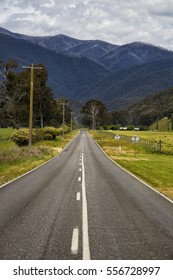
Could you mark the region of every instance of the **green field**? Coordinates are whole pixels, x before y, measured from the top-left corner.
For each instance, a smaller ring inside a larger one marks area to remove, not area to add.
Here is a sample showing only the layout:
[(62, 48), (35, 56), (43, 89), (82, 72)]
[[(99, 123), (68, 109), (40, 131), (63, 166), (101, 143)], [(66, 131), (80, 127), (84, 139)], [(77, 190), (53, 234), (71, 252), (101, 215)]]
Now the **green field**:
[(77, 133), (79, 131), (74, 131), (65, 135), (63, 139), (62, 136), (58, 136), (55, 140), (47, 141), (46, 140), (38, 142), (31, 147), (18, 147), (11, 139), (11, 135), (15, 130), (8, 128), (6, 129), (0, 129), (0, 185), (1, 185), (17, 177), (38, 166), (55, 156), (64, 148)]
[(166, 117), (163, 118), (155, 122), (150, 126), (150, 130), (156, 130), (165, 132), (170, 131), (172, 131), (172, 124), (171, 120)]
[[(137, 132), (131, 131), (111, 131), (111, 133), (117, 134), (121, 136), (127, 136), (127, 138), (123, 137), (119, 140), (115, 140), (113, 136), (108, 134), (104, 132), (103, 133), (96, 131), (91, 131), (90, 134), (98, 143), (107, 154), (115, 161), (123, 167), (131, 172), (148, 183), (162, 193), (173, 200), (173, 155), (171, 154), (171, 150), (173, 153), (173, 133), (169, 132), (165, 133), (159, 132), (151, 132), (147, 131), (145, 132), (141, 131)], [(133, 135), (138, 135), (140, 139), (163, 140), (163, 149), (162, 153), (156, 153), (147, 151), (144, 146), (140, 145), (140, 140), (135, 146), (130, 139)]]

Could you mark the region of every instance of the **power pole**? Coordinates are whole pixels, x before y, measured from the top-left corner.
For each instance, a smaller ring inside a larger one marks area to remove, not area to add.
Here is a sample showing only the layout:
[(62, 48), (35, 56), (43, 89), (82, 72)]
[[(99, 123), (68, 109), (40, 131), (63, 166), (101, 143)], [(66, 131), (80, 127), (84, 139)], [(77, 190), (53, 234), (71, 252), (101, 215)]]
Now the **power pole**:
[(65, 106), (69, 105), (68, 104), (68, 102), (64, 100), (63, 101), (63, 102), (59, 104), (63, 106), (63, 120), (62, 124), (63, 128), (63, 139), (64, 137), (64, 132), (65, 118)]
[(71, 112), (71, 132), (73, 129), (73, 124), (72, 126), (73, 118), (73, 112)]
[(43, 69), (43, 67), (36, 67), (32, 64), (31, 66), (21, 66), (24, 68), (31, 69), (31, 73), (30, 86), (30, 107), (29, 122), (29, 147), (33, 146), (32, 145), (32, 134), (33, 118), (33, 96), (34, 80), (34, 69)]

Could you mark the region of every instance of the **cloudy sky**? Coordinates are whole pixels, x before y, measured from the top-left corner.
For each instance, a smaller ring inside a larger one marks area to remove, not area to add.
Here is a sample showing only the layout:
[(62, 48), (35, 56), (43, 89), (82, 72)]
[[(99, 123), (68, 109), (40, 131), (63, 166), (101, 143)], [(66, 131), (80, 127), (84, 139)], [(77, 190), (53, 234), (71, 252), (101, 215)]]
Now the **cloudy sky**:
[(123, 44), (135, 41), (141, 41), (164, 47), (173, 51), (173, 0), (0, 0), (0, 26), (14, 32), (30, 35), (51, 35), (64, 34), (79, 39), (98, 39), (117, 44)]

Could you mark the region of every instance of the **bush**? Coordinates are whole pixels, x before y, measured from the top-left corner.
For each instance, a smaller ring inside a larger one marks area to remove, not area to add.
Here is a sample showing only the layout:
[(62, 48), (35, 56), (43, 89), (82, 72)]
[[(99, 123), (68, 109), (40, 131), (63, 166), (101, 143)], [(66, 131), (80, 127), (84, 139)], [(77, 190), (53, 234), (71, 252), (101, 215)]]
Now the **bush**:
[[(22, 146), (27, 146), (29, 143), (29, 129), (20, 129), (18, 130), (14, 133), (13, 133), (11, 137), (14, 142), (19, 146), (21, 147)], [(43, 139), (43, 136), (40, 130), (36, 129), (37, 130), (32, 130), (32, 143), (35, 143)]]
[(103, 125), (102, 128), (103, 126), (103, 130), (108, 130), (109, 129), (107, 125)]
[(18, 130), (14, 133), (13, 133), (11, 137), (14, 142), (19, 146), (24, 146), (28, 145), (29, 141), (29, 133), (28, 129), (22, 129)]
[(63, 133), (67, 133), (71, 130), (70, 129), (67, 125), (62, 125), (62, 126), (58, 128), (59, 133), (62, 134), (63, 130), (65, 132)]
[(127, 130), (131, 131), (134, 130), (134, 126), (131, 125), (127, 127)]
[(62, 130), (60, 128), (56, 128), (57, 137), (58, 136), (62, 134)]
[(119, 125), (110, 125), (109, 128), (109, 130), (118, 130), (119, 129)]
[(52, 139), (51, 140), (55, 139), (58, 133), (57, 134), (57, 129), (53, 127), (45, 127), (42, 129), (43, 133), (43, 139), (46, 139), (44, 138), (46, 134), (48, 134), (52, 136)]
[(53, 138), (51, 134), (45, 134), (44, 136), (44, 140), (52, 140)]
[[(32, 132), (32, 142), (35, 143), (43, 139), (46, 140), (53, 140), (57, 137), (55, 136), (62, 134), (62, 130), (64, 129), (64, 133), (65, 133), (69, 132), (69, 128), (68, 126), (64, 126), (59, 128), (58, 129), (53, 127), (45, 127), (42, 129), (33, 129)], [(14, 142), (19, 146), (24, 146), (28, 145), (29, 141), (29, 130), (27, 129), (20, 129), (13, 133), (11, 137)]]

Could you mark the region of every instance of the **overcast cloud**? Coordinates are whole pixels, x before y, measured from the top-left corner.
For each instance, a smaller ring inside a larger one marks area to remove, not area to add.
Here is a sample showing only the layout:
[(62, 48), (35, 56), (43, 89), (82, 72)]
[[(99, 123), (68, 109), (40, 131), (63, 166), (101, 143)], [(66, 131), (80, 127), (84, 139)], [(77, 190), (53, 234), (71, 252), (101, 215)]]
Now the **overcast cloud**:
[(110, 42), (116, 44), (123, 44), (135, 41), (141, 41), (164, 47), (173, 50), (173, 0), (84, 0), (1, 0), (0, 7), (1, 18), (0, 19), (0, 26), (14, 32), (30, 35), (51, 35), (64, 34), (79, 39), (98, 39)]

